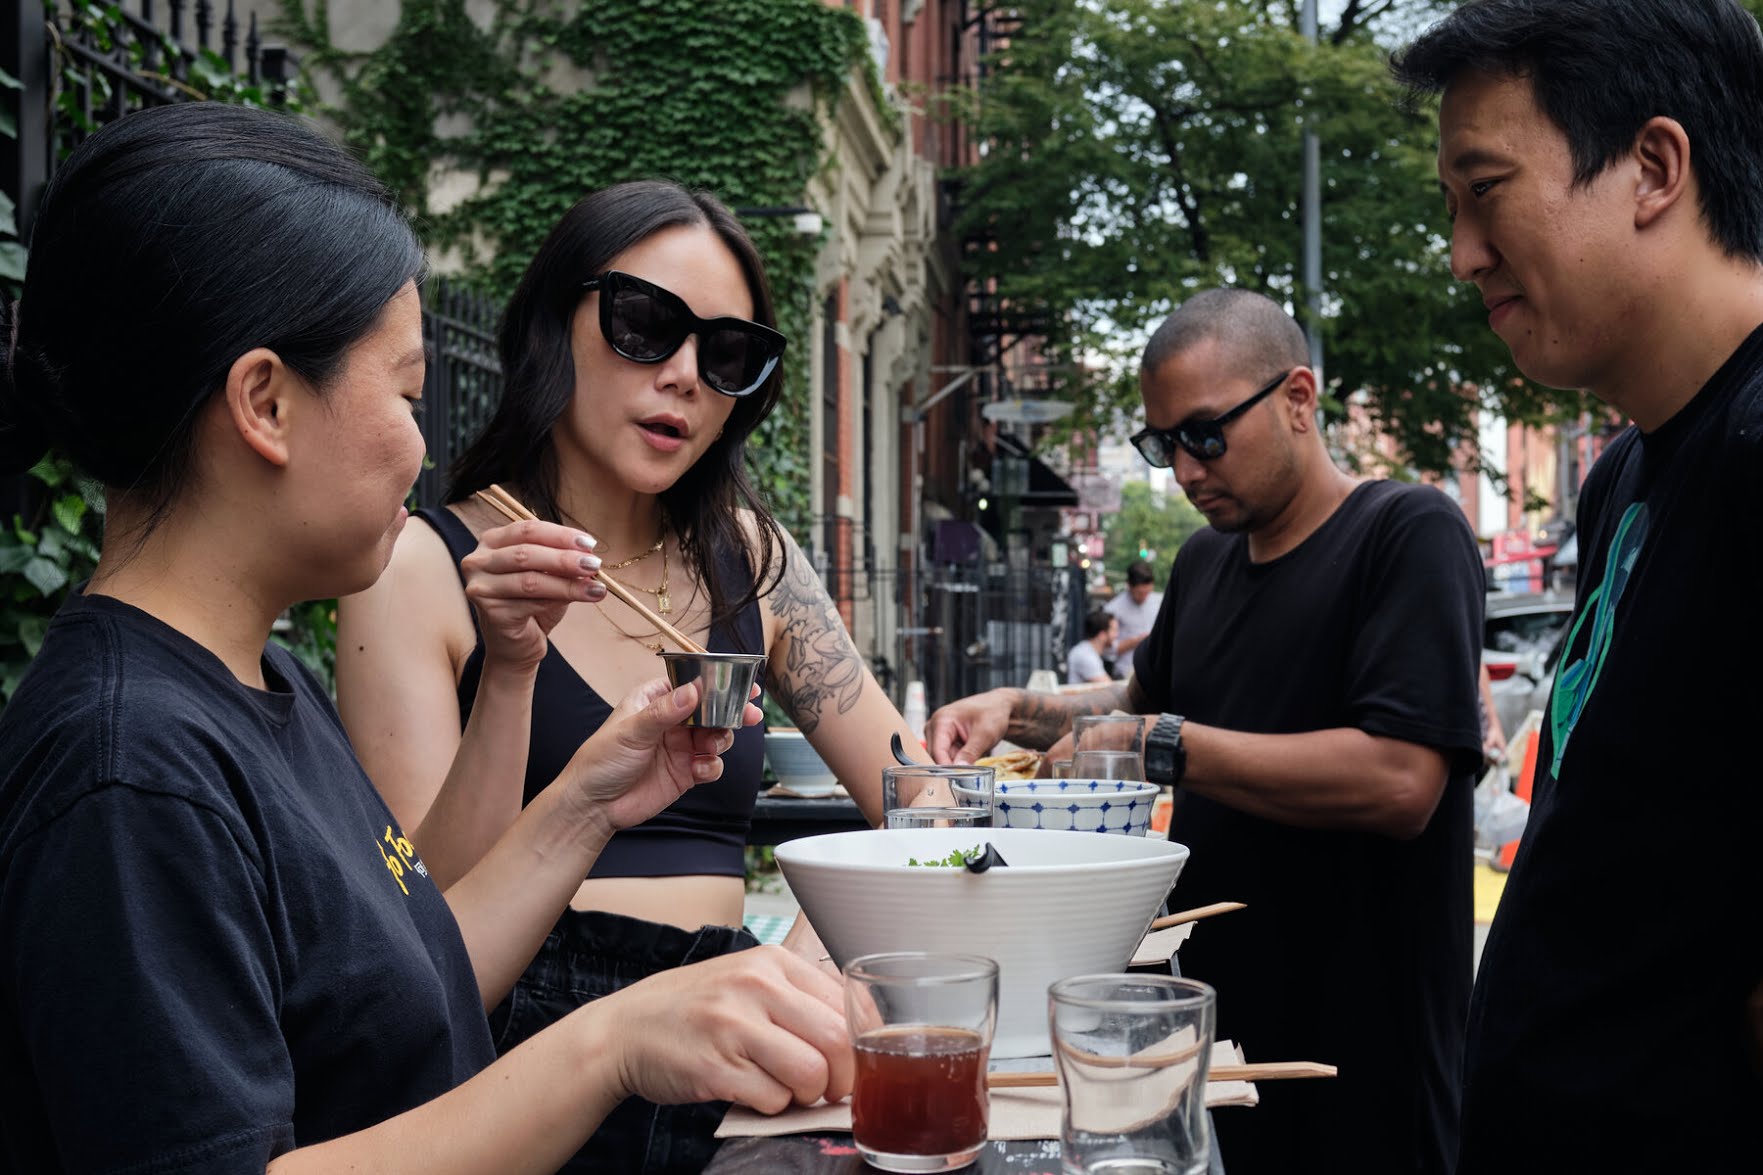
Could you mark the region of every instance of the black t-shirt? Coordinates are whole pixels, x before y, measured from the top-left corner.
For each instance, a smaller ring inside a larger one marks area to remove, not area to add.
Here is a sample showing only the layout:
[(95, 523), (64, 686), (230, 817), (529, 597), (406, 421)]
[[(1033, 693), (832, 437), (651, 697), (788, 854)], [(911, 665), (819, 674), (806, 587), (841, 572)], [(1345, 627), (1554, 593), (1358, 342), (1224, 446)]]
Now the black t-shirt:
[(470, 961), (450, 911), (356, 761), (330, 703), (314, 680), (281, 648), (264, 651), (265, 691), (244, 687), (214, 655), (149, 615), (111, 598), (75, 593), (54, 620), (41, 651), (0, 721), (0, 1171), (261, 1172), (275, 1154), (369, 1126), (440, 1095), (495, 1057)]
[(1542, 732), (1531, 815), (1484, 951), (1472, 1009), (1461, 1168), (1462, 1172), (1659, 1171), (1710, 1173), (1763, 1171), (1763, 1082), (1750, 1047), (1745, 1002), (1763, 981), (1763, 870), (1759, 867), (1763, 792), (1752, 733), (1763, 718), (1763, 647), (1755, 592), (1763, 577), (1763, 328), (1757, 330), (1685, 408), (1649, 435), (1630, 429), (1612, 443), (1586, 480), (1579, 509), (1580, 572), (1575, 613)]
[(1136, 679), (1156, 709), (1236, 732), (1287, 734), (1349, 727), (1446, 751), (1451, 761), (1450, 781), (1424, 834), (1405, 842), (1366, 833), (1305, 829), (1277, 824), (1177, 788), (1170, 835), (1193, 850), (1175, 893), (1183, 907), (1236, 899), (1248, 909), (1205, 923), (1181, 949), (1182, 972), (1216, 986), (1219, 1035), (1240, 1042), (1249, 1060), (1315, 1060), (1339, 1065), (1340, 1077), (1327, 1081), (1262, 1083), (1258, 1108), (1216, 1114), (1223, 1160), (1232, 1175), (1303, 1172), (1447, 1172), (1455, 1150), (1462, 1038), (1472, 970), (1471, 833), (1472, 774), (1481, 757), (1475, 693), (1484, 577), (1473, 537), (1458, 507), (1433, 489), (1384, 481), (1361, 484), (1318, 530), (1293, 551), (1263, 564), (1250, 563), (1246, 537), (1202, 530), (1180, 548), (1154, 630), (1136, 652)]

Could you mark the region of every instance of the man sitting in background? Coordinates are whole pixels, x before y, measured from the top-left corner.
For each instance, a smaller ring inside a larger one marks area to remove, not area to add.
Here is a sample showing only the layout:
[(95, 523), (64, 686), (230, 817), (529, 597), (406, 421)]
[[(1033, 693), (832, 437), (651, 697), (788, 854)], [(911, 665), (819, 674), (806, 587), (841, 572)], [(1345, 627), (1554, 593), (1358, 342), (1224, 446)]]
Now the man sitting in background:
[(1117, 620), (1102, 609), (1093, 609), (1086, 615), (1084, 623), (1084, 638), (1072, 646), (1067, 655), (1068, 672), (1067, 683), (1106, 683), (1112, 680), (1103, 660), (1103, 650), (1114, 640), (1117, 629)]

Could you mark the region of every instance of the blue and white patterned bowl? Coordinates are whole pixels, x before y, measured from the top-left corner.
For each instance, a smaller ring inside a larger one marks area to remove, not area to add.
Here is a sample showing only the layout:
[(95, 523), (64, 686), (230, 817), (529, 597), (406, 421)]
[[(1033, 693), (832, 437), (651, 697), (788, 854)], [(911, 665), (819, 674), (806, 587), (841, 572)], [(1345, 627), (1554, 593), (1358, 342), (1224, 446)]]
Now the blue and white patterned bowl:
[(994, 787), (995, 826), (1030, 829), (1087, 831), (1144, 836), (1149, 828), (1153, 806), (1159, 790), (1155, 785), (1139, 781), (1072, 779), (999, 780)]

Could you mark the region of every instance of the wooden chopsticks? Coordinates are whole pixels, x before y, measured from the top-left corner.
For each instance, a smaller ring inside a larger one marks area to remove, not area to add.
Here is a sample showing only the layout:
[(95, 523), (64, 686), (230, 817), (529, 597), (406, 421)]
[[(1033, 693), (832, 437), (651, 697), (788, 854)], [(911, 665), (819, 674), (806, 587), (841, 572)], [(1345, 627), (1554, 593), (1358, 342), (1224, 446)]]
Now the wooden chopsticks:
[[(1276, 1062), (1270, 1063), (1212, 1066), (1208, 1074), (1209, 1082), (1250, 1081), (1333, 1077), (1337, 1075), (1337, 1066), (1311, 1062)], [(1057, 1076), (1051, 1071), (1022, 1073), (999, 1072), (987, 1074), (987, 1088), (1027, 1088), (1056, 1086)]]
[(1149, 925), (1149, 932), (1154, 932), (1217, 915), (1245, 908), (1244, 903), (1226, 901), (1171, 914), (1153, 920)]
[[(703, 655), (706, 649), (655, 613), (636, 596), (602, 570), (597, 577), (610, 593), (635, 611), (678, 647), (687, 652)], [(473, 495), (513, 521), (536, 520), (537, 516), (499, 486), (492, 484), (485, 489), (478, 491)]]

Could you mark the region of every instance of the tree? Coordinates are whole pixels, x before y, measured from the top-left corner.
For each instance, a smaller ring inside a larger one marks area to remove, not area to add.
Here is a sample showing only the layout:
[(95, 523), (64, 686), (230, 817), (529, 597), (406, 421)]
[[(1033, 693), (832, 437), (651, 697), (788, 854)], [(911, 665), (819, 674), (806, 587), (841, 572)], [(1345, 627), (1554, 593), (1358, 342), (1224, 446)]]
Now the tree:
[(1305, 118), (1311, 118), (1322, 142), (1325, 376), (1331, 410), (1362, 389), (1375, 424), (1396, 437), (1406, 461), (1421, 469), (1445, 469), (1459, 440), (1476, 436), (1476, 409), (1484, 403), (1514, 419), (1538, 421), (1553, 411), (1555, 395), (1519, 379), (1505, 346), (1486, 327), (1478, 293), (1449, 276), (1447, 223), (1436, 182), (1436, 108), (1406, 104), (1389, 76), (1374, 28), (1404, 38), (1445, 6), (1433, 0), (1351, 0), (1314, 47), (1296, 33), (1297, 0), (1218, 0), (1203, 4), (1148, 0), (1030, 0), (971, 117), (989, 152), (966, 177), (962, 225), (978, 275), (1014, 305), (1044, 308), (1068, 329), (1053, 341), (1060, 389), (1096, 411), (1137, 411), (1136, 362), (1145, 334), (1187, 293), (1220, 283), (1255, 289), (1301, 309), (1300, 143)]
[(1149, 560), (1157, 571), (1159, 586), (1169, 564), (1183, 541), (1206, 524), (1205, 520), (1181, 493), (1165, 494), (1156, 491), (1145, 481), (1127, 481), (1122, 488), (1120, 510), (1107, 516), (1104, 525), (1104, 563), (1108, 582), (1117, 589), (1124, 583), (1127, 565), (1141, 558)]

